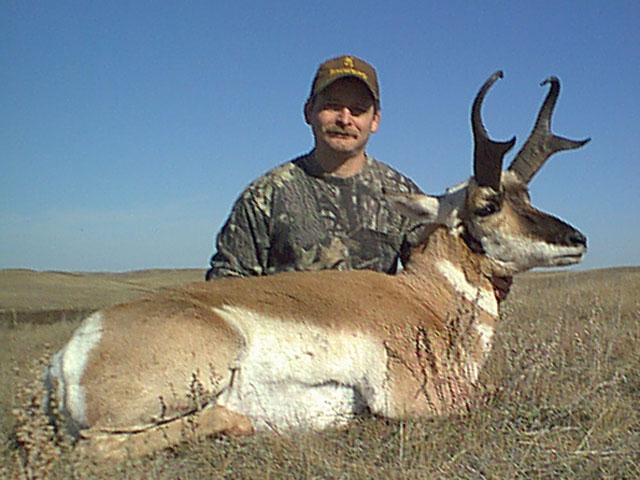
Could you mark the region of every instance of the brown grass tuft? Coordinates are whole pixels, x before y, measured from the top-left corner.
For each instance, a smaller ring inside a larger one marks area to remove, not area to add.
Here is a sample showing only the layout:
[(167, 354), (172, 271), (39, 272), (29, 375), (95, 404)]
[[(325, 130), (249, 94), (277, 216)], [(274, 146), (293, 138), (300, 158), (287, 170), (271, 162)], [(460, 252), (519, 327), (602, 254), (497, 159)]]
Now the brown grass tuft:
[(13, 370), (18, 377), (14, 408), (12, 410), (15, 426), (11, 436), (11, 455), (14, 461), (16, 471), (22, 479), (41, 479), (48, 478), (52, 474), (54, 465), (59, 461), (63, 454), (71, 449), (71, 440), (58, 425), (51, 423), (45, 412), (57, 413), (57, 401), (54, 395), (48, 396), (42, 380), (42, 373), (50, 358), (49, 350), (45, 349), (41, 357), (32, 362), (23, 376), (18, 376), (21, 370), (17, 367)]

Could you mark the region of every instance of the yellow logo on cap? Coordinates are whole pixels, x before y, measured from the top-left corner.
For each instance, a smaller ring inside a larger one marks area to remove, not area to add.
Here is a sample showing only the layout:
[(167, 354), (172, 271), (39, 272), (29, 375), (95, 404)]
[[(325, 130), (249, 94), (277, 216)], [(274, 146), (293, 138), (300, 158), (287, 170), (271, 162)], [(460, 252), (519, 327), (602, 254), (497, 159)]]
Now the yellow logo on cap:
[(352, 57), (345, 57), (343, 61), (343, 68), (331, 68), (329, 71), (329, 76), (341, 74), (349, 74), (357, 76), (361, 78), (366, 81), (369, 79), (366, 73), (362, 71), (355, 68), (354, 62)]

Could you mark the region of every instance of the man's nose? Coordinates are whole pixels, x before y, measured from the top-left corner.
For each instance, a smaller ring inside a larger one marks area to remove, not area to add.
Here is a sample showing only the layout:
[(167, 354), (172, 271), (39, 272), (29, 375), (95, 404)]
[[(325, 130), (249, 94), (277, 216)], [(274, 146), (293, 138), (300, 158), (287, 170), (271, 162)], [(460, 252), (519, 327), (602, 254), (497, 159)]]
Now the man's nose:
[(340, 123), (345, 124), (349, 124), (351, 121), (352, 117), (350, 109), (347, 107), (343, 107), (338, 111), (338, 115), (337, 119)]

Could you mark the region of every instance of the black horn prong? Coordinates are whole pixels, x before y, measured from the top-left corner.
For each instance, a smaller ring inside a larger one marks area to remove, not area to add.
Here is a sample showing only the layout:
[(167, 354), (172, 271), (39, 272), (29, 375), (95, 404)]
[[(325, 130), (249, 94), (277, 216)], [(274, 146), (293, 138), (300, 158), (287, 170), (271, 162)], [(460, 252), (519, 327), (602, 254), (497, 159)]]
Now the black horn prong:
[(490, 139), (482, 121), (481, 110), (483, 101), (488, 91), (491, 87), (499, 78), (503, 78), (503, 71), (497, 71), (489, 77), (480, 89), (473, 103), (471, 119), (474, 142), (474, 176), (478, 184), (482, 186), (488, 186), (499, 191), (502, 168), (502, 163), (504, 155), (512, 148), (515, 143), (515, 137), (508, 141), (504, 142), (494, 141)]
[(582, 140), (571, 140), (556, 135), (551, 132), (551, 118), (560, 92), (560, 83), (558, 77), (552, 76), (543, 81), (540, 85), (550, 85), (549, 91), (541, 107), (533, 129), (529, 137), (508, 168), (519, 176), (524, 183), (528, 184), (550, 156), (557, 152), (579, 148), (589, 142), (590, 138)]

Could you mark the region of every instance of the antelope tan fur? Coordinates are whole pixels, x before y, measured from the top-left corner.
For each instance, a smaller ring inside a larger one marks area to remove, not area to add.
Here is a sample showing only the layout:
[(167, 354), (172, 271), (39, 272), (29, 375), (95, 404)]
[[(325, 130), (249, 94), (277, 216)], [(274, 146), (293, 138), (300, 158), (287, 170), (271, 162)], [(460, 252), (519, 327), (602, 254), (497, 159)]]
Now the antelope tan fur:
[(474, 177), (439, 196), (415, 195), (389, 197), (389, 206), (432, 226), (398, 275), (359, 271), (328, 271), (284, 273), (267, 277), (214, 280), (190, 285), (98, 311), (86, 319), (47, 367), (46, 384), (54, 393), (67, 426), (87, 452), (103, 460), (142, 455), (177, 443), (193, 435), (248, 434), (258, 431), (314, 430), (343, 425), (365, 410), (390, 418), (427, 417), (466, 409), (490, 348), (501, 301), (498, 279), (534, 268), (576, 264), (586, 252), (586, 237), (566, 223), (531, 206), (527, 184), (552, 153), (579, 147), (588, 141), (570, 141), (550, 132), (550, 118), (560, 89), (557, 77), (545, 81), (551, 86), (530, 136), (507, 170), (502, 171), (502, 158), (516, 141), (496, 142), (489, 139), (479, 113), (485, 94), (502, 73), (495, 72), (480, 89), (471, 111), (475, 148)]

